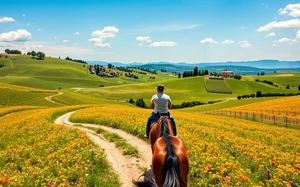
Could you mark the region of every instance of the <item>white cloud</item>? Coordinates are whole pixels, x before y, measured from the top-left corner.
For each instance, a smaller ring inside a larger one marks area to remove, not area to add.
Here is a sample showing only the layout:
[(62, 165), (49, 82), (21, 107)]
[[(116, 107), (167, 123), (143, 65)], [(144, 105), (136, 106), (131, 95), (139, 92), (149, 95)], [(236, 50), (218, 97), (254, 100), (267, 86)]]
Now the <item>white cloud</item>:
[(103, 32), (114, 33), (118, 33), (119, 31), (119, 29), (113, 26), (106, 26), (108, 27), (104, 27)]
[(300, 20), (298, 19), (292, 19), (292, 20), (276, 22), (276, 21), (271, 22), (264, 26), (259, 28), (258, 30), (257, 28), (257, 32), (268, 31), (272, 29), (289, 28), (300, 28)]
[(143, 46), (143, 43), (140, 43), (139, 45), (140, 47)]
[(10, 43), (4, 42), (0, 42), (0, 47), (11, 47), (13, 45)]
[(79, 32), (76, 32), (75, 35), (79, 35)]
[(177, 45), (175, 42), (171, 41), (162, 41), (158, 42), (154, 42), (149, 45), (151, 47), (173, 47)]
[(148, 36), (140, 36), (136, 37), (137, 42), (138, 41), (150, 43), (151, 41), (150, 37)]
[(0, 41), (11, 42), (15, 41), (18, 42), (23, 41), (27, 41), (31, 39), (31, 33), (27, 32), (29, 31), (18, 29), (20, 30), (15, 31), (11, 31), (6, 33), (1, 33), (0, 36)]
[(279, 13), (282, 15), (287, 14), (293, 17), (299, 17), (300, 15), (300, 4), (288, 4), (285, 8), (281, 9), (283, 8), (279, 9)]
[(89, 42), (93, 44), (95, 45), (93, 46), (102, 47), (106, 47), (111, 48), (110, 44), (106, 43), (103, 42), (103, 39), (99, 38), (92, 38), (88, 40), (90, 41)]
[(273, 31), (272, 33), (270, 33), (265, 36), (266, 38), (273, 37), (276, 35)]
[(4, 23), (5, 22), (6, 23), (11, 22), (15, 22), (15, 20), (11, 17), (4, 17), (0, 18), (0, 23)]
[(223, 40), (225, 41), (221, 42), (221, 44), (232, 44), (236, 42), (232, 40)]
[(211, 38), (206, 38), (202, 40), (201, 39), (200, 43), (219, 43)]
[(116, 37), (115, 33), (119, 32), (119, 29), (113, 26), (106, 26), (108, 27), (104, 27), (103, 30), (97, 30), (93, 32), (92, 33), (91, 37), (93, 38), (89, 39), (90, 44), (91, 42), (94, 46), (101, 47), (107, 47), (111, 48), (110, 44), (106, 43), (104, 43), (104, 39), (111, 38), (112, 38)]
[(68, 40), (63, 40), (64, 43), (68, 43), (70, 41)]
[(293, 40), (289, 38), (282, 38), (278, 40), (278, 43), (288, 43)]
[(296, 34), (296, 39), (299, 40), (300, 40), (300, 30), (298, 30)]
[(237, 43), (242, 45), (239, 45), (243, 48), (248, 48), (252, 47), (252, 45), (249, 41), (245, 40), (241, 41), (240, 41)]

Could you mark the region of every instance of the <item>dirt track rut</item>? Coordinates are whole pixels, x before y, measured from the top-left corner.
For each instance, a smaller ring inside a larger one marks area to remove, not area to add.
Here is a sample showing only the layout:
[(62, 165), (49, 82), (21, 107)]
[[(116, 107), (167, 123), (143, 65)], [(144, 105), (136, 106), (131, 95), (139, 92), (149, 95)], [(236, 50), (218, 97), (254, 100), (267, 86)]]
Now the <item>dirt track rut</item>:
[[(121, 130), (108, 127), (100, 125), (92, 124), (81, 124), (83, 127), (80, 127), (73, 126), (75, 123), (70, 122), (69, 119), (74, 112), (70, 112), (59, 117), (55, 120), (55, 124), (62, 124), (84, 131), (87, 135), (94, 143), (103, 148), (107, 156), (107, 159), (114, 170), (119, 176), (120, 180), (122, 183), (122, 187), (128, 187), (133, 186), (132, 179), (136, 179), (144, 172), (140, 169), (145, 168), (150, 169), (151, 160), (152, 156), (150, 145), (144, 141), (128, 133)], [(88, 129), (84, 127), (92, 127), (101, 128), (106, 131), (117, 134), (126, 140), (130, 144), (134, 146), (138, 149), (139, 154), (139, 158), (131, 157), (127, 155), (123, 155), (121, 151), (117, 148), (116, 148), (115, 144), (108, 141), (101, 135), (97, 134), (97, 136), (93, 131)]]

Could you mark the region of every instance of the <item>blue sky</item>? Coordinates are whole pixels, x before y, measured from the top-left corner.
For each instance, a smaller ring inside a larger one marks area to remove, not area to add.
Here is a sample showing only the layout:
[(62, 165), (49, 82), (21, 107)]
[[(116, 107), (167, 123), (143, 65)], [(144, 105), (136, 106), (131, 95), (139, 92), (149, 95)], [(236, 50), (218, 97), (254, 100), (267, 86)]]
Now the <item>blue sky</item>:
[(130, 62), (151, 62), (155, 61), (188, 62), (192, 63), (199, 62), (237, 61), (268, 59), (289, 60), (300, 60), (300, 1), (290, 0), (150, 0), (100, 0), (96, 1), (84, 0), (45, 0), (41, 1), (27, 0), (11, 0), (2, 2), (0, 16), (0, 51), (9, 48), (19, 49), (25, 52), (33, 50), (45, 52), (47, 56), (66, 57), (87, 60)]

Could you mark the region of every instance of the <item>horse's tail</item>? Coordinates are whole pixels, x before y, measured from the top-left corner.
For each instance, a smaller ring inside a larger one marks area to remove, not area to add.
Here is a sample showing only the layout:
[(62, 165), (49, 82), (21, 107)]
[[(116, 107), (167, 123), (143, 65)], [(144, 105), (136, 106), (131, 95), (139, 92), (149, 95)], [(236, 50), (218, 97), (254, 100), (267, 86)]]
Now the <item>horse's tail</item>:
[(144, 172), (144, 174), (140, 176), (144, 176), (144, 181), (138, 181), (132, 180), (133, 184), (138, 187), (158, 187), (155, 182), (153, 177), (152, 170), (151, 170)]

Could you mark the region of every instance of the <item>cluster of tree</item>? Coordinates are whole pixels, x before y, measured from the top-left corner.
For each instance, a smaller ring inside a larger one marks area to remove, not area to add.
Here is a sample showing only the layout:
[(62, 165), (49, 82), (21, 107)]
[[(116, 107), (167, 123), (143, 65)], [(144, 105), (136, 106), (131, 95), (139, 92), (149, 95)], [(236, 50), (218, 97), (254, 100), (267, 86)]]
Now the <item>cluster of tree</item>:
[(238, 100), (247, 98), (262, 97), (268, 97), (283, 96), (291, 96), (300, 95), (300, 93), (264, 93), (264, 95), (261, 91), (257, 91), (256, 94), (246, 94), (241, 96), (237, 96), (237, 98)]
[(154, 80), (156, 78), (153, 76), (154, 77), (150, 76), (151, 77), (149, 78)]
[(238, 96), (237, 97), (238, 100), (248, 98), (253, 98), (257, 95), (253, 94), (244, 94), (246, 95)]
[(234, 74), (234, 79), (238, 79), (239, 81), (242, 77), (242, 76), (238, 74), (236, 74), (235, 76)]
[(205, 104), (205, 103), (198, 101), (193, 101), (191, 102), (182, 102), (182, 104), (180, 105), (176, 105), (172, 104), (172, 108), (175, 109), (183, 108), (192, 107)]
[(4, 65), (2, 64), (0, 64), (0, 68), (4, 67)]
[(77, 59), (73, 59), (67, 56), (65, 59), (66, 60), (68, 60), (80, 63), (85, 64), (87, 64), (87, 62), (82, 60)]
[(140, 71), (137, 73), (145, 75), (148, 73), (144, 72), (140, 72)]
[(32, 58), (33, 58), (37, 57), (39, 60), (43, 60), (45, 57), (45, 53), (41, 52), (30, 51), (32, 52), (27, 52), (27, 55), (32, 56)]
[(159, 70), (162, 72), (167, 72), (167, 70), (163, 69)]
[(131, 73), (125, 73), (125, 76), (131, 78), (138, 79), (139, 77), (138, 76)]
[[(277, 87), (279, 86), (273, 83), (273, 82), (269, 80), (265, 80), (261, 81), (258, 79), (254, 80), (257, 82), (262, 82), (273, 86)], [(289, 89), (288, 87), (287, 89)]]
[(144, 101), (143, 98), (140, 98), (136, 100), (136, 102), (131, 98), (130, 97), (129, 103), (134, 104), (139, 107), (144, 108), (148, 108), (148, 107)]
[(300, 90), (300, 84), (298, 87), (298, 90)]
[(116, 69), (120, 70), (118, 71), (131, 72), (129, 73), (133, 72), (133, 70), (128, 68), (129, 67), (116, 67)]
[[(261, 72), (256, 75), (258, 76), (262, 76), (266, 74), (263, 72)], [(273, 72), (276, 73), (276, 71)]]
[(15, 50), (5, 49), (5, 53), (8, 54), (21, 54), (23, 53), (19, 50)]
[(156, 70), (154, 70), (147, 68), (134, 67), (130, 67), (136, 69), (137, 69), (148, 72), (154, 74), (158, 74)]
[(197, 76), (201, 76), (208, 75), (209, 73), (207, 69), (202, 69), (198, 70), (198, 67), (195, 67), (193, 71), (184, 71), (182, 75), (178, 75), (178, 78), (185, 77)]

